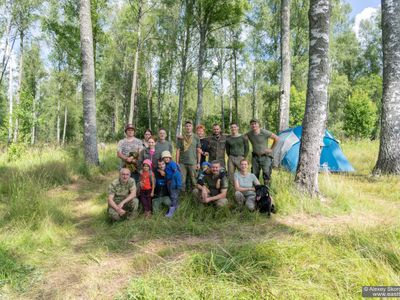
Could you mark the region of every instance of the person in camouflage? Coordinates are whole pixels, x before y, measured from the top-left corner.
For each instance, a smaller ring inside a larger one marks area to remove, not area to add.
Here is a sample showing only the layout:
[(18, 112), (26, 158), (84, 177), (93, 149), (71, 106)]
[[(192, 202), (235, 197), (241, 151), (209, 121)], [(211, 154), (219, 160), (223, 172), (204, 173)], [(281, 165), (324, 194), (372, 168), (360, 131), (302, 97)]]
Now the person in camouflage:
[(193, 126), (191, 121), (187, 120), (185, 123), (185, 131), (182, 137), (177, 139), (176, 159), (176, 163), (179, 164), (182, 176), (182, 191), (185, 191), (187, 187), (186, 183), (188, 176), (194, 189), (196, 185), (196, 171), (200, 169), (201, 147), (200, 140), (197, 135), (193, 133)]
[(136, 184), (138, 184), (139, 180), (138, 159), (140, 151), (144, 148), (141, 140), (135, 137), (135, 127), (131, 124), (127, 124), (125, 127), (125, 131), (126, 137), (118, 142), (117, 149), (117, 155), (121, 160), (121, 168), (128, 167), (131, 171), (131, 175), (135, 180)]
[(138, 205), (139, 201), (136, 197), (136, 185), (134, 179), (130, 177), (130, 171), (126, 168), (121, 168), (119, 178), (115, 180), (109, 185), (108, 190), (108, 214), (110, 218), (114, 221), (118, 221), (124, 218), (130, 216), (134, 212), (138, 211)]
[[(252, 173), (259, 179), (260, 172), (263, 171), (264, 184), (267, 185), (269, 184), (271, 178), (272, 168), (272, 154), (273, 150), (279, 139), (279, 137), (273, 133), (265, 129), (261, 129), (259, 121), (255, 119), (251, 119), (250, 124), (251, 129), (246, 135), (252, 145), (253, 150), (252, 155)], [(268, 140), (272, 138), (273, 142), (271, 148), (268, 148)]]
[(225, 151), (226, 137), (225, 135), (221, 133), (221, 128), (219, 124), (214, 124), (213, 127), (213, 135), (208, 138), (208, 145), (209, 161), (211, 161), (218, 160), (223, 168), (224, 166), (225, 168)]
[(200, 202), (205, 204), (210, 203), (215, 203), (218, 207), (226, 206), (228, 203), (227, 195), (228, 185), (228, 180), (225, 172), (223, 173), (220, 172), (221, 168), (221, 163), (216, 160), (211, 162), (211, 173), (205, 173), (202, 182), (197, 182), (197, 188), (193, 190), (193, 196)]

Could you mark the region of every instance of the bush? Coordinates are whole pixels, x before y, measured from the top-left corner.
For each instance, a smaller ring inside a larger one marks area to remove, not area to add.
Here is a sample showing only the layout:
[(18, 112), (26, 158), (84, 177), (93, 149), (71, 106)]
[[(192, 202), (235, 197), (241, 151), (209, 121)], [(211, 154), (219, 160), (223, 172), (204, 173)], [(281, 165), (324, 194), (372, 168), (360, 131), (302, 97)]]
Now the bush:
[(352, 137), (361, 138), (369, 138), (374, 130), (377, 118), (377, 110), (376, 106), (365, 91), (358, 89), (356, 89), (349, 98), (345, 106), (344, 111), (344, 130), (348, 136)]

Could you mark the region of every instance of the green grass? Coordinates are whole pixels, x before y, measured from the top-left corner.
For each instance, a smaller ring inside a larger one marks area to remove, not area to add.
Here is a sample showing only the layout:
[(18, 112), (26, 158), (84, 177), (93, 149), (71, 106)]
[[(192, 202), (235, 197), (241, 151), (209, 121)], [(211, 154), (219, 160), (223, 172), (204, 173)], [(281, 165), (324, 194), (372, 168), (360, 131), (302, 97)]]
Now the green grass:
[[(106, 214), (106, 189), (110, 180), (117, 176), (118, 161), (114, 145), (100, 151), (101, 167), (89, 169), (83, 162), (81, 147), (58, 148), (25, 150), (19, 159), (11, 162), (6, 155), (0, 157), (0, 297), (46, 298), (47, 289), (56, 291), (49, 298), (76, 298), (83, 294), (86, 298), (160, 299), (360, 299), (362, 285), (400, 285), (400, 200), (398, 194), (400, 183), (399, 177), (373, 177), (369, 175), (377, 157), (378, 143), (369, 141), (348, 141), (341, 146), (357, 171), (353, 174), (321, 174), (319, 180), (323, 199), (310, 199), (298, 192), (293, 183), (293, 175), (283, 171), (274, 171), (272, 190), (279, 214), (270, 217), (240, 209), (232, 203), (229, 208), (220, 209), (195, 203), (189, 195), (183, 195), (179, 209), (173, 219), (166, 219), (163, 214), (155, 215), (148, 221), (141, 216), (123, 222), (109, 223)], [(127, 278), (121, 286), (112, 289), (113, 283), (122, 277)], [(69, 272), (75, 273), (78, 279), (68, 278)]]

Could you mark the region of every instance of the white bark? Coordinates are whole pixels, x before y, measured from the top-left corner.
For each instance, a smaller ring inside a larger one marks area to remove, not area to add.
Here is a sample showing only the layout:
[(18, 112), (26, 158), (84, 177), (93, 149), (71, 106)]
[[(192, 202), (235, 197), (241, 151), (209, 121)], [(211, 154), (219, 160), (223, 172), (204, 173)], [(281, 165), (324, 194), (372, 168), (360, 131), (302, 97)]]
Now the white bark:
[(303, 121), (303, 129), (300, 148), (300, 156), (295, 180), (299, 187), (313, 196), (319, 194), (318, 185), (318, 174), (320, 162), (321, 145), (326, 125), (328, 104), (329, 64), (328, 52), (329, 48), (330, 0), (311, 0), (309, 13), (310, 35), (309, 58), (308, 85), (307, 90), (306, 109)]
[[(18, 110), (20, 102), (21, 93), (22, 89), (23, 69), (24, 41), (24, 32), (20, 31), (20, 49), (19, 68), (18, 85), (18, 89), (16, 97), (16, 109)], [(19, 131), (19, 120), (18, 116), (15, 117), (14, 132), (13, 141), (14, 143), (18, 141)]]
[(64, 110), (64, 116), (63, 133), (62, 141), (61, 145), (64, 146), (66, 137), (67, 124), (68, 110), (67, 105), (65, 105)]
[(290, 0), (281, 0), (281, 79), (279, 111), (279, 131), (283, 131), (289, 127), (290, 96), (291, 72), (291, 62), (290, 39)]
[(90, 0), (80, 0), (80, 12), (79, 10), (80, 26), (81, 49), (82, 57), (82, 80), (83, 102), (84, 134), (84, 145), (85, 159), (86, 163), (93, 165), (98, 165), (99, 163), (97, 145), (96, 111), (95, 96), (95, 80), (93, 48), (93, 40), (90, 5)]
[(381, 124), (380, 146), (378, 159), (374, 170), (374, 174), (400, 174), (400, 78), (400, 1), (396, 0), (382, 0), (382, 32), (383, 54), (383, 90), (382, 101)]
[(137, 105), (137, 90), (138, 72), (139, 56), (141, 44), (141, 1), (139, 4), (137, 22), (137, 43), (134, 58), (134, 68), (132, 78), (131, 97), (130, 102), (130, 106), (128, 122), (129, 123), (133, 124), (136, 117), (135, 114), (135, 108)]
[(11, 60), (9, 66), (9, 85), (8, 89), (9, 107), (9, 119), (8, 138), (8, 143), (11, 143), (12, 141), (13, 127), (13, 58), (11, 55)]
[(60, 143), (60, 134), (61, 136), (60, 129), (60, 105), (61, 107), (60, 100), (61, 94), (60, 87), (60, 83), (58, 83), (58, 88), (59, 88), (57, 100), (57, 111), (56, 128), (56, 133), (57, 145), (61, 144)]

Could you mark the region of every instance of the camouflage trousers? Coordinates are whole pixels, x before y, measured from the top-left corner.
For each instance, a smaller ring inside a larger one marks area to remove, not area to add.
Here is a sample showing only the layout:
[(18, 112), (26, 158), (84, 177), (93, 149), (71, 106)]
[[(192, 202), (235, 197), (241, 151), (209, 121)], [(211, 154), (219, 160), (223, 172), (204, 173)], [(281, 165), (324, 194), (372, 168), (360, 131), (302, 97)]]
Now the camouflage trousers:
[(123, 206), (123, 209), (127, 212), (122, 216), (120, 216), (112, 207), (108, 207), (108, 214), (111, 219), (115, 221), (118, 221), (124, 219), (128, 217), (134, 213), (138, 211), (139, 200), (136, 198), (134, 198)]

